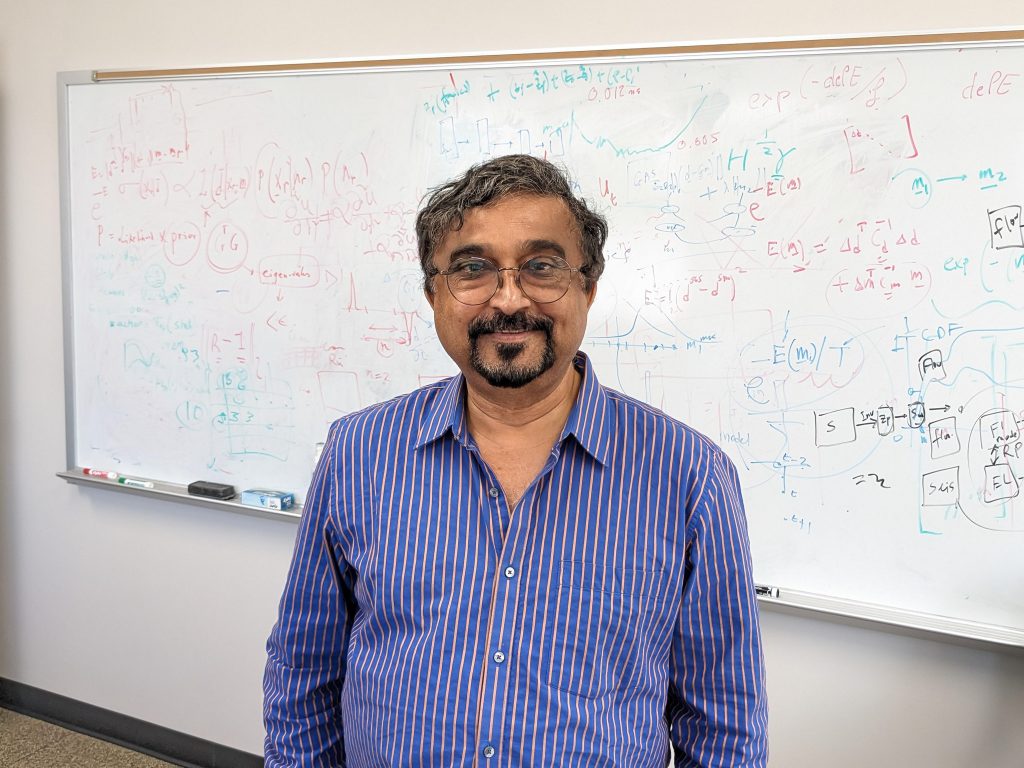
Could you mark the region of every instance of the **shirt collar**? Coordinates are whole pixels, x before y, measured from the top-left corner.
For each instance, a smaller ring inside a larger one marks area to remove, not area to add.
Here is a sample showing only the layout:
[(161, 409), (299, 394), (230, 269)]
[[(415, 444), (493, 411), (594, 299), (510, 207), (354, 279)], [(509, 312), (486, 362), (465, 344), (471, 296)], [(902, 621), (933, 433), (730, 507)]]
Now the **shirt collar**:
[[(581, 385), (574, 404), (562, 432), (560, 442), (570, 435), (595, 459), (602, 464), (606, 464), (608, 451), (607, 394), (597, 379), (588, 355), (578, 351), (573, 363), (582, 376)], [(464, 389), (465, 381), (461, 373), (442, 383), (439, 393), (428, 408), (418, 434), (415, 447), (419, 448), (438, 439), (449, 431), (461, 444), (466, 445), (466, 427)]]
[(424, 419), (421, 424), (415, 445), (417, 449), (436, 440), (450, 430), (460, 443), (465, 443), (464, 377), (461, 373), (448, 379), (440, 385), (440, 391), (427, 408)]
[(607, 462), (608, 446), (608, 397), (603, 386), (599, 383), (589, 358), (584, 352), (577, 352), (573, 363), (583, 376), (576, 401), (563, 429), (561, 440), (570, 435), (595, 459), (604, 466)]

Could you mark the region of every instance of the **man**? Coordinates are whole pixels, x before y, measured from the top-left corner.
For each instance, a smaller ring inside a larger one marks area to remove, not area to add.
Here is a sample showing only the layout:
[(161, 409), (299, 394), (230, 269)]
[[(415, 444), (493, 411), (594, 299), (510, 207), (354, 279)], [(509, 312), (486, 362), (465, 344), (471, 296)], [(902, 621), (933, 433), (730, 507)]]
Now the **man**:
[(462, 374), (343, 418), (333, 425), (304, 510), (278, 621), (270, 637), (265, 682), (266, 766), (277, 766), (651, 768), (666, 766), (671, 741), (677, 766), (765, 766), (766, 711), (760, 641), (744, 514), (735, 467), (711, 441), (656, 410), (600, 385), (580, 347), (602, 267), (607, 224), (576, 198), (560, 170), (531, 156), (507, 156), (487, 162), (433, 192), (417, 219), (419, 250), (439, 340)]

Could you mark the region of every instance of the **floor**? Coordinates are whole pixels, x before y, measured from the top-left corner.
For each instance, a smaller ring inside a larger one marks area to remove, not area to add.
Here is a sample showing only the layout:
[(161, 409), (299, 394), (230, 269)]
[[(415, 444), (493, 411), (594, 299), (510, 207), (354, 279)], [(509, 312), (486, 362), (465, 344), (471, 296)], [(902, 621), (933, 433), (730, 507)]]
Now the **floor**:
[(0, 707), (0, 768), (166, 768), (171, 764), (137, 752), (4, 709)]

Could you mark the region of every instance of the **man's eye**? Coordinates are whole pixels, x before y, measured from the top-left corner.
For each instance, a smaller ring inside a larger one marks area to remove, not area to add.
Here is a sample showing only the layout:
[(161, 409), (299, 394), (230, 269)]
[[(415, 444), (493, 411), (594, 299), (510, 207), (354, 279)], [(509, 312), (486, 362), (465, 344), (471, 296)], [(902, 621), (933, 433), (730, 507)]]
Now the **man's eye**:
[(545, 275), (549, 275), (558, 271), (563, 266), (559, 262), (549, 258), (533, 258), (520, 268), (525, 272), (538, 276)]
[(455, 263), (450, 266), (449, 272), (454, 275), (461, 277), (477, 277), (485, 274), (491, 270), (491, 266), (486, 261), (464, 261)]

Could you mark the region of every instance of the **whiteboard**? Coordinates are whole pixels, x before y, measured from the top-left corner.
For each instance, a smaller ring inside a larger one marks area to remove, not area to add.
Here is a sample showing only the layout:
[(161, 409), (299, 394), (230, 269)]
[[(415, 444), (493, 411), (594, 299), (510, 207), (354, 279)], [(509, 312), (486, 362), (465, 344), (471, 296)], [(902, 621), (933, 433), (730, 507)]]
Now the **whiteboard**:
[(1008, 631), (1024, 645), (1024, 459), (1019, 427), (1024, 421), (1024, 146), (1024, 48), (1007, 44), (859, 48), (780, 54), (629, 55), (536, 62), (467, 61), (262, 76), (168, 78), (96, 83), (82, 73), (61, 76), (69, 472), (93, 466), (174, 485), (201, 479), (295, 491), (300, 500), (331, 420), (453, 374), (423, 297), (413, 224), (421, 196), (474, 163), (508, 152), (528, 152), (566, 165), (583, 195), (610, 219), (607, 261), (583, 345), (603, 383), (651, 403), (712, 437), (734, 458), (743, 481), (757, 581), (829, 606), (869, 606), (853, 613), (913, 617), (983, 636)]

